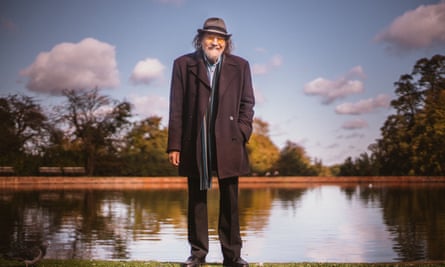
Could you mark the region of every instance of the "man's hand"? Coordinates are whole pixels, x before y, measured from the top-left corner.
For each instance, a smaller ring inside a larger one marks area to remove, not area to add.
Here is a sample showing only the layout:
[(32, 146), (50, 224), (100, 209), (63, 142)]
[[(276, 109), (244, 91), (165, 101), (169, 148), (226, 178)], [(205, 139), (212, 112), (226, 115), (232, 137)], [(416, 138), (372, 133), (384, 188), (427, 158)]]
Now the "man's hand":
[(172, 151), (171, 153), (170, 151), (168, 155), (169, 161), (173, 166), (178, 167), (180, 162), (180, 152), (178, 151)]

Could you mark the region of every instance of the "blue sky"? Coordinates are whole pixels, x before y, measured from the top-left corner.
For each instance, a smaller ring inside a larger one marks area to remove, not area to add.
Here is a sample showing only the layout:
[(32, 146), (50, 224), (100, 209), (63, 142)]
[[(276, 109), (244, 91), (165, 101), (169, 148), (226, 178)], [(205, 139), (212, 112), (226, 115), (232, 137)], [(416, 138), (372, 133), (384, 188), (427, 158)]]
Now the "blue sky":
[(103, 93), (119, 100), (127, 100), (132, 103), (138, 119), (157, 114), (163, 117), (165, 127), (168, 114), (168, 97), (172, 62), (178, 56), (193, 51), (192, 39), (206, 18), (215, 16), (224, 18), (235, 45), (234, 53), (247, 59), (251, 65), (257, 103), (255, 108), (256, 116), (269, 123), (271, 140), (281, 149), (287, 140), (303, 145), (309, 157), (320, 159), (326, 165), (341, 163), (348, 156), (356, 157), (380, 136), (380, 128), (388, 115), (393, 113), (388, 103), (394, 98), (394, 84), (402, 74), (410, 73), (416, 61), (445, 51), (445, 1), (393, 0), (306, 0), (284, 1), (246, 0), (242, 1), (142, 0), (123, 1), (111, 0), (82, 0), (72, 1), (50, 0), (1, 0), (0, 6), (0, 92), (2, 96), (19, 93), (35, 97), (45, 106), (61, 103), (60, 92), (66, 88), (79, 90), (99, 87)]

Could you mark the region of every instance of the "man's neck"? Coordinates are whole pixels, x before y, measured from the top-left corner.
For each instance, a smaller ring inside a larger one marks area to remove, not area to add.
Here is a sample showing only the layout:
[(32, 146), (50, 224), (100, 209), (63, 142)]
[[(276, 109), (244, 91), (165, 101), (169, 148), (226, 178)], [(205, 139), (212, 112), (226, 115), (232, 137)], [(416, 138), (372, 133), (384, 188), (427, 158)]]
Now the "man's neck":
[(222, 56), (220, 56), (215, 60), (217, 61), (213, 61), (210, 59), (204, 54), (204, 56), (203, 54), (206, 63), (210, 65), (215, 65), (219, 63), (221, 59)]

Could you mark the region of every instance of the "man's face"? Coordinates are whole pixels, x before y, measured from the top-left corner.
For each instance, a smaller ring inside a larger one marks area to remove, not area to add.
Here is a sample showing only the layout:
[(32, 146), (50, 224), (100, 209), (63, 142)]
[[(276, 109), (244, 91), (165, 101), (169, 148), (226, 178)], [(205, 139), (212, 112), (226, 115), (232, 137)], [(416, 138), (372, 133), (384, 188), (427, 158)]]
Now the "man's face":
[(226, 40), (224, 36), (216, 34), (206, 33), (205, 33), (202, 39), (202, 48), (207, 58), (211, 63), (215, 63), (222, 54), (224, 52), (226, 45)]

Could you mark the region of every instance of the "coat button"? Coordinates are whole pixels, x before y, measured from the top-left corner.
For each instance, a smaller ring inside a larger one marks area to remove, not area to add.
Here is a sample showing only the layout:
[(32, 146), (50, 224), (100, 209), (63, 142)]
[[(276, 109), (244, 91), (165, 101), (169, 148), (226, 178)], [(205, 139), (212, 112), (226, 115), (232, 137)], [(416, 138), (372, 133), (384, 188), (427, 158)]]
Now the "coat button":
[(229, 116), (229, 118), (232, 122), (234, 119), (234, 117), (233, 116)]

